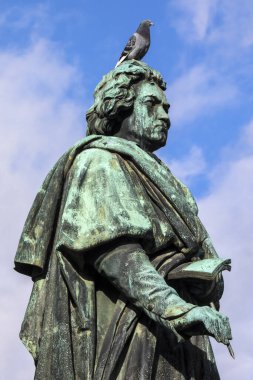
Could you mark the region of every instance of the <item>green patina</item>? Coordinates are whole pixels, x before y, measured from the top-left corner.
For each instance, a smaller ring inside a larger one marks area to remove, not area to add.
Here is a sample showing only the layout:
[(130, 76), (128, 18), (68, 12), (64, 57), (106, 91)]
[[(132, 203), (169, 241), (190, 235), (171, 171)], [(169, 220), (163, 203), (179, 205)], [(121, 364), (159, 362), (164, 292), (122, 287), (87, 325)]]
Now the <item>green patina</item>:
[(193, 280), (170, 282), (167, 278), (171, 270), (181, 264), (197, 259), (210, 259), (218, 257), (209, 237), (198, 216), (197, 205), (188, 188), (175, 178), (168, 168), (152, 152), (165, 144), (169, 127), (168, 105), (164, 92), (166, 85), (159, 73), (143, 63), (134, 60), (125, 62), (105, 76), (96, 88), (94, 104), (87, 114), (87, 137), (80, 141), (61, 157), (45, 180), (34, 202), (26, 222), (15, 259), (16, 270), (33, 277), (34, 286), (21, 331), (21, 338), (35, 360), (36, 366), (35, 380), (85, 380), (161, 379), (176, 379), (215, 380), (219, 378), (208, 336), (214, 336), (217, 340), (227, 344), (231, 334), (228, 321), (225, 316), (210, 308), (210, 301), (218, 307), (223, 285), (221, 274), (213, 281), (198, 282)]

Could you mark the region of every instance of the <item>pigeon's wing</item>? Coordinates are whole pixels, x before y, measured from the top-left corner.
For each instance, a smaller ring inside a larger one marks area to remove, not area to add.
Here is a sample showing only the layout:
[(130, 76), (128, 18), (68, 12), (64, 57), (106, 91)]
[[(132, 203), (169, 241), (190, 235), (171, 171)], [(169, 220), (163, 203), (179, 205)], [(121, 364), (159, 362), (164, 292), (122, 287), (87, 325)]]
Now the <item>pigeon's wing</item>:
[(121, 55), (116, 66), (117, 67), (128, 55), (134, 48), (136, 43), (136, 34), (133, 34), (130, 38), (121, 54)]
[(134, 49), (136, 41), (136, 36), (134, 33), (130, 38), (125, 47), (119, 59), (119, 60), (124, 56), (126, 56)]

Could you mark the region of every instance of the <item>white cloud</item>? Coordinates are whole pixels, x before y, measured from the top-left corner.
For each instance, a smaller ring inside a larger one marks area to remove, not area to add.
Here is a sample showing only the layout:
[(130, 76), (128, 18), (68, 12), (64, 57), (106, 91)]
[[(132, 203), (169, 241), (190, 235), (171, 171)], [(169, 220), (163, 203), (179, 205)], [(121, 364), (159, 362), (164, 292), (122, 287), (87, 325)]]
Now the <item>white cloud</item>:
[[(180, 15), (184, 15), (177, 19), (174, 23), (180, 32), (188, 38), (192, 39), (201, 40), (205, 38), (213, 16), (217, 4), (217, 0), (173, 0), (169, 3), (171, 5), (180, 11)], [(191, 32), (190, 37), (188, 34), (189, 30)]]
[[(192, 121), (205, 114), (214, 113), (226, 105), (229, 107), (241, 104), (245, 105), (250, 95), (248, 88), (252, 74), (252, 52), (250, 48), (253, 42), (253, 9), (251, 0), (238, 1), (234, 0), (169, 0), (171, 21), (191, 49), (190, 56), (185, 56), (189, 51), (187, 47), (180, 55), (181, 71), (176, 79), (168, 89), (168, 97), (172, 104), (171, 113), (173, 125), (182, 125)], [(192, 62), (191, 66), (185, 67), (184, 62), (188, 62)]]
[(1, 212), (2, 218), (0, 227), (1, 235), (1, 264), (0, 268), (1, 288), (1, 301), (0, 324), (1, 333), (0, 364), (0, 377), (4, 379), (12, 378), (14, 380), (28, 379), (33, 377), (34, 368), (32, 360), (18, 339), (18, 334), (27, 303), (32, 284), (30, 280), (16, 273), (12, 269), (15, 252), (22, 226), (33, 198), (45, 175), (61, 154), (73, 143), (84, 135), (84, 105), (80, 104), (83, 97), (80, 92), (80, 83), (82, 79), (77, 68), (67, 63), (57, 46), (45, 40), (39, 40), (24, 51), (10, 51), (0, 52), (0, 101), (1, 105), (0, 122), (1, 138), (0, 161), (0, 174), (2, 181), (0, 190), (1, 198)]
[[(253, 317), (252, 292), (253, 286), (252, 275), (253, 259), (252, 248), (253, 244), (252, 223), (253, 208), (252, 204), (253, 184), (252, 170), (253, 166), (253, 121), (247, 127), (239, 143), (228, 150), (222, 161), (216, 168), (211, 178), (211, 193), (199, 202), (200, 215), (206, 226), (221, 257), (232, 257), (232, 272), (226, 275), (225, 293), (222, 304), (222, 311), (230, 317), (233, 330), (233, 345), (236, 356), (236, 362), (230, 359), (226, 347), (215, 345), (218, 365), (221, 370), (223, 380), (236, 380), (240, 378), (244, 380), (251, 380), (253, 371), (252, 351), (253, 331)], [(229, 155), (233, 150), (232, 159)], [(246, 135), (248, 140), (245, 146)], [(234, 152), (238, 152), (236, 157)]]
[(232, 0), (173, 0), (168, 3), (174, 10), (178, 11), (178, 16), (172, 22), (181, 35), (188, 41), (198, 41), (214, 43), (220, 44), (236, 56), (238, 53), (237, 49), (250, 47), (253, 43), (253, 26), (252, 22), (253, 16), (252, 0), (242, 0), (244, 1)]
[(232, 84), (228, 83), (226, 79), (222, 77), (216, 72), (204, 64), (194, 66), (175, 80), (175, 82), (168, 86), (167, 92), (169, 101), (171, 104), (171, 118), (173, 125), (177, 126), (187, 122), (190, 122), (201, 115), (210, 113), (215, 109), (230, 103), (235, 99), (238, 89)]
[(223, 42), (228, 44), (227, 49), (234, 50), (234, 54), (237, 54), (236, 48), (247, 48), (251, 46), (253, 42), (253, 26), (252, 22), (253, 16), (253, 9), (251, 0), (246, 0), (239, 2), (236, 0), (222, 0), (218, 6), (217, 2), (217, 12), (218, 16), (222, 21), (216, 24), (214, 28), (210, 32), (210, 42), (215, 42), (219, 43)]
[(186, 156), (179, 160), (173, 160), (168, 163), (168, 166), (174, 175), (178, 178), (185, 183), (189, 185), (191, 182), (192, 178), (197, 176), (203, 173), (206, 167), (206, 163), (203, 154), (202, 150), (197, 146), (193, 146), (190, 151)]

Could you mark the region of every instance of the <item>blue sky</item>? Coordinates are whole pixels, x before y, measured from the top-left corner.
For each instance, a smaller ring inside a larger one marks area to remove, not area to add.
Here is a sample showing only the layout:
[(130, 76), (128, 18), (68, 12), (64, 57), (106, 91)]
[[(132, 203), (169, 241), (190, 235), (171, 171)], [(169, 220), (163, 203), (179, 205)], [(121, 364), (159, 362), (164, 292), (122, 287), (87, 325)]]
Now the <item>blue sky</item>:
[[(69, 86), (64, 96), (83, 103), (83, 110), (92, 103), (92, 94), (95, 86), (104, 74), (113, 67), (128, 38), (143, 18), (151, 18), (156, 24), (152, 31), (152, 44), (149, 52), (145, 58), (146, 62), (160, 71), (168, 83), (167, 95), (171, 105), (172, 128), (169, 136), (168, 145), (162, 153), (167, 160), (178, 159), (190, 151), (193, 143), (200, 148), (209, 164), (213, 166), (220, 159), (224, 146), (238, 140), (242, 126), (247, 124), (251, 118), (252, 90), (252, 37), (251, 22), (252, 12), (249, 1), (238, 2), (234, 1), (181, 0), (177, 1), (158, 2), (155, 8), (151, 1), (139, 1), (137, 6), (133, 0), (123, 4), (114, 1), (100, 2), (76, 1), (70, 5), (68, 1), (35, 3), (13, 1), (1, 5), (1, 47), (3, 51), (15, 51), (21, 55), (41, 43), (49, 44), (48, 49), (67, 64), (79, 72), (78, 85)], [(197, 185), (192, 184), (195, 195), (201, 195), (208, 190), (208, 177), (199, 176)]]
[[(249, 305), (252, 255), (253, 121), (253, 8), (251, 0), (178, 0), (156, 1), (146, 0), (121, 2), (76, 0), (55, 2), (9, 1), (0, 3), (0, 124), (2, 132), (0, 169), (4, 182), (1, 190), (3, 218), (1, 224), (3, 255), (3, 264), (0, 270), (2, 306), (1, 325), (5, 340), (0, 352), (2, 360), (0, 367), (1, 377), (14, 380), (32, 378), (33, 366), (31, 359), (19, 342), (17, 336), (31, 288), (30, 280), (14, 273), (11, 268), (16, 247), (23, 223), (34, 196), (44, 177), (59, 156), (70, 146), (85, 134), (85, 112), (91, 104), (94, 88), (104, 74), (113, 68), (126, 42), (141, 20), (149, 17), (155, 24), (151, 31), (151, 47), (143, 61), (161, 72), (168, 85), (167, 96), (171, 106), (170, 116), (172, 124), (166, 147), (157, 153), (169, 166), (176, 175), (189, 185), (199, 204), (200, 214), (210, 233), (219, 252), (222, 257), (232, 257), (234, 270), (226, 276), (226, 287), (222, 310), (230, 316), (234, 332), (234, 346), (238, 358), (236, 362), (230, 360), (225, 347), (215, 344), (216, 356), (222, 379), (238, 380), (239, 376), (245, 380), (250, 380), (253, 372), (252, 348), (253, 330), (252, 309)], [(11, 374), (13, 353), (15, 352), (15, 374)]]

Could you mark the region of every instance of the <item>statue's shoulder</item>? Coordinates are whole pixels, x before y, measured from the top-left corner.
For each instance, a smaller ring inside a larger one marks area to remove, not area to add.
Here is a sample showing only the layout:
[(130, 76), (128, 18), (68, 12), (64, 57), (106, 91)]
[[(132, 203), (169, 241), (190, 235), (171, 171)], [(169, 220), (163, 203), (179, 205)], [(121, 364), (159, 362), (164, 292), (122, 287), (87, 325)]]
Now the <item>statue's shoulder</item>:
[(86, 164), (92, 165), (90, 164), (96, 165), (100, 165), (104, 166), (105, 165), (113, 159), (117, 159), (117, 154), (114, 152), (98, 147), (89, 147), (89, 148), (82, 150), (76, 157), (73, 164), (76, 165), (84, 165), (82, 164), (88, 165)]
[(106, 173), (111, 176), (113, 173), (111, 172), (121, 171), (120, 161), (119, 163), (120, 158), (119, 155), (111, 150), (105, 149), (101, 147), (89, 146), (79, 152), (75, 157), (71, 166), (70, 172), (78, 176), (88, 172), (97, 176), (102, 175), (106, 175)]
[[(123, 158), (129, 155), (136, 145), (136, 144), (121, 138), (109, 136), (89, 136), (91, 137), (82, 140), (75, 145), (73, 149), (74, 154), (71, 153), (70, 155), (75, 157), (74, 161), (76, 165), (86, 163), (91, 163), (95, 164), (106, 165), (112, 160), (119, 160), (120, 155)], [(133, 150), (132, 155), (135, 154)]]

